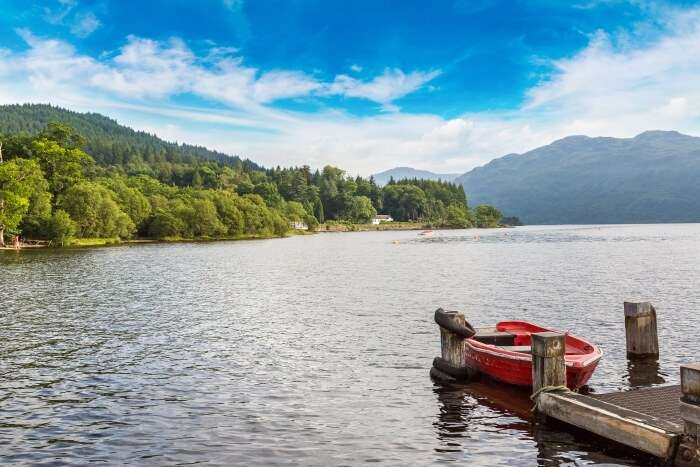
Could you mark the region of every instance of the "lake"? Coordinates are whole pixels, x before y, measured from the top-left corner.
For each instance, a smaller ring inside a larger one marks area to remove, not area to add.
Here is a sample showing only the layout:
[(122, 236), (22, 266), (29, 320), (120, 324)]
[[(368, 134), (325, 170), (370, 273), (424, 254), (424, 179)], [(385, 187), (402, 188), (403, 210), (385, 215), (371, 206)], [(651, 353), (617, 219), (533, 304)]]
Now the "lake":
[[(473, 325), (484, 326), (509, 318), (524, 319), (578, 334), (599, 344), (605, 355), (589, 386), (594, 393), (679, 381), (678, 365), (699, 360), (700, 343), (692, 330), (700, 323), (700, 225), (537, 226), (512, 229), (437, 231), (432, 238), (420, 238), (416, 232), (374, 232), (326, 234), (257, 241), (139, 245), (75, 250), (1, 252), (0, 257), (0, 456), (5, 464), (71, 464), (103, 461), (112, 464), (179, 464), (205, 462), (213, 464), (326, 465), (373, 463), (392, 465), (428, 465), (455, 462), (472, 465), (647, 464), (648, 459), (556, 423), (529, 420), (529, 394), (479, 383), (447, 389), (434, 384), (427, 375), (433, 358), (440, 354), (439, 331), (432, 318), (436, 307), (462, 310)], [(624, 301), (652, 301), (658, 312), (661, 355), (658, 366), (635, 368), (625, 358), (623, 305)]]

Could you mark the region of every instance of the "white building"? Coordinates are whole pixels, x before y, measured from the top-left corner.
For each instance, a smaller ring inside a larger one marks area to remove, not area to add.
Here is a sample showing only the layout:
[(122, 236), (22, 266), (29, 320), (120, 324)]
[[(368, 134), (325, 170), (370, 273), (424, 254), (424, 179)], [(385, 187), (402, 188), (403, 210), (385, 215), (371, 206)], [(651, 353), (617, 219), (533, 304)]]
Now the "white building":
[(297, 230), (308, 230), (308, 225), (305, 223), (300, 221), (296, 221), (290, 223), (291, 228)]
[(389, 215), (375, 215), (377, 216), (373, 217), (371, 223), (374, 225), (378, 225), (383, 222), (393, 222), (393, 218)]

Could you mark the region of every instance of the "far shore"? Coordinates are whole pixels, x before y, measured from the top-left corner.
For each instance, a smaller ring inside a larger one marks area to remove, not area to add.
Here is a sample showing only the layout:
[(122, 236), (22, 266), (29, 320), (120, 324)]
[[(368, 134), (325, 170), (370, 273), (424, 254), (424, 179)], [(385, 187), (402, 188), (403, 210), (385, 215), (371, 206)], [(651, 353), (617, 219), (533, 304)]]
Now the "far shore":
[[(388, 222), (377, 224), (326, 223), (319, 225), (315, 231), (301, 230), (292, 230), (283, 237), (272, 235), (245, 235), (229, 237), (201, 237), (193, 238), (167, 237), (159, 239), (147, 238), (122, 239), (116, 238), (74, 238), (69, 245), (53, 245), (49, 242), (29, 240), (29, 244), (23, 244), (17, 249), (9, 245), (3, 248), (0, 247), (0, 251), (34, 250), (39, 249), (55, 248), (72, 249), (96, 247), (159, 243), (196, 243), (226, 241), (257, 240), (282, 238), (299, 235), (311, 235), (319, 233), (334, 233), (380, 231), (443, 230), (453, 230), (453, 227), (435, 227), (425, 223), (417, 222)], [(512, 226), (501, 225), (497, 228), (506, 228)]]

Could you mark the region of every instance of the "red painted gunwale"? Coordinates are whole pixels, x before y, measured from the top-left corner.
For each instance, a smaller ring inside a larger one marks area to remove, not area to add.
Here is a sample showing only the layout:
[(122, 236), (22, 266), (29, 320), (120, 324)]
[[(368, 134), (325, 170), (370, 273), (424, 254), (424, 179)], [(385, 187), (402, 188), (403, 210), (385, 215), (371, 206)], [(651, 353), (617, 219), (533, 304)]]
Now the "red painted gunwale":
[[(470, 337), (466, 340), (465, 351), (465, 364), (499, 381), (518, 386), (532, 386), (532, 358), (530, 354), (515, 352), (493, 345), (480, 342)], [(596, 345), (565, 332), (565, 359), (567, 375), (567, 386), (571, 389), (576, 389), (586, 384), (592, 375), (602, 355), (601, 351)], [(501, 321), (497, 325), (495, 330), (509, 332), (515, 336), (514, 346), (530, 346), (530, 334), (536, 332), (555, 331), (524, 321)]]

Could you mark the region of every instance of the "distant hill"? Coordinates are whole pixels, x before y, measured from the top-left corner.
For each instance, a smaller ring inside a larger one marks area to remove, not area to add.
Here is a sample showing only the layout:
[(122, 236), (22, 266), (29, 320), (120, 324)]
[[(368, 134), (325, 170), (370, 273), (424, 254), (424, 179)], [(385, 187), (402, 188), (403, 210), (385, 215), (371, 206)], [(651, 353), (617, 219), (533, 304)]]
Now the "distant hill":
[(470, 205), (485, 203), (496, 205), (505, 215), (516, 216), (525, 224), (558, 224), (700, 222), (700, 138), (681, 134), (674, 131), (648, 131), (633, 138), (623, 139), (604, 137), (571, 136), (523, 154), (510, 154), (470, 171), (456, 180), (464, 186)]
[(452, 181), (461, 175), (459, 174), (439, 174), (428, 171), (415, 169), (408, 167), (397, 167), (373, 175), (375, 181), (378, 185), (382, 186), (389, 182), (390, 178), (394, 177), (394, 180), (407, 179), (412, 179), (414, 178), (428, 180), (435, 180)]
[(118, 123), (114, 120), (96, 113), (80, 113), (44, 104), (20, 104), (15, 105), (0, 105), (0, 134), (27, 133), (33, 135), (44, 129), (48, 123), (53, 121), (67, 123), (87, 139), (86, 151), (95, 159), (98, 164), (111, 165), (127, 164), (138, 159), (153, 163), (162, 160), (177, 163), (190, 163), (200, 160), (211, 160), (230, 165), (243, 165), (253, 170), (261, 168), (253, 162), (197, 146), (168, 142), (148, 133), (134, 130)]

